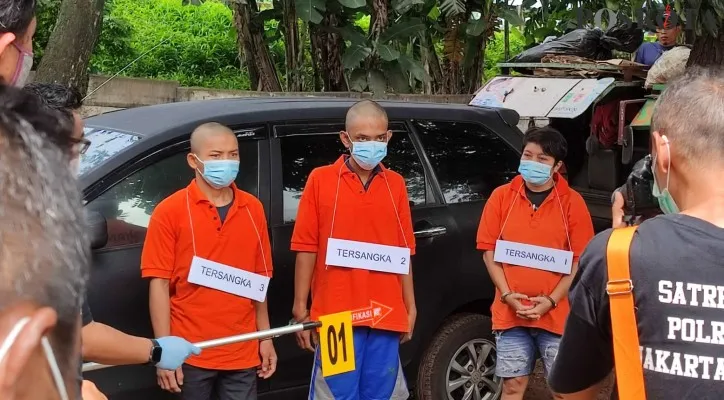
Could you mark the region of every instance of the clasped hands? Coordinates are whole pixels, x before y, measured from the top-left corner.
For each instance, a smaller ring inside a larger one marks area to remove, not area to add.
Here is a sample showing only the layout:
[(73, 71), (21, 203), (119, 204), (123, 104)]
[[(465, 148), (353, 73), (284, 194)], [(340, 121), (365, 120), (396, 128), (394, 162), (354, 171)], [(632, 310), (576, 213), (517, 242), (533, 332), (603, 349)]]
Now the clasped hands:
[[(520, 318), (532, 320), (538, 320), (550, 310), (553, 306), (553, 305), (550, 299), (544, 296), (530, 297), (524, 294), (518, 293), (511, 293), (505, 297), (505, 303), (516, 311), (516, 315)], [(532, 304), (524, 304), (524, 302), (529, 302)]]

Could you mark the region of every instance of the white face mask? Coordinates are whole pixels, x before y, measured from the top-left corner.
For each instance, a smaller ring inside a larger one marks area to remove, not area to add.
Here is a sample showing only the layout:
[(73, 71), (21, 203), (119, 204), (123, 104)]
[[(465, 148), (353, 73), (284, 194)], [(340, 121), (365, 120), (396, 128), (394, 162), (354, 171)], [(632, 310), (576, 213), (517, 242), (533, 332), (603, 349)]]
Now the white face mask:
[[(46, 337), (42, 337), (41, 343), (47, 360), (61, 400), (67, 400), (69, 399), (63, 378), (53, 351), (49, 341)], [(22, 330), (29, 321), (31, 319), (27, 317), (18, 321), (0, 346), (0, 363), (1, 363), (19, 336)]]
[(13, 42), (13, 45), (18, 51), (20, 55), (18, 60), (14, 74), (10, 82), (12, 86), (19, 87), (23, 87), (27, 81), (29, 77), (34, 61), (32, 52), (29, 52), (25, 50), (18, 45)]

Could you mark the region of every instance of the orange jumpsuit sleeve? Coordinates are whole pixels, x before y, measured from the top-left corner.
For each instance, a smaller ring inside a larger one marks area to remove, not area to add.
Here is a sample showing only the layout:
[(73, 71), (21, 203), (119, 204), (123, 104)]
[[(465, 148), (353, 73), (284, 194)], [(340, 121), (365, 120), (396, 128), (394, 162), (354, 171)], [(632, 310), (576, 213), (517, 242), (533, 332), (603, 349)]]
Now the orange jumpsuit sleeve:
[(152, 213), (149, 224), (144, 243), (141, 260), (141, 274), (143, 278), (153, 278), (170, 279), (172, 274), (175, 263), (175, 250), (176, 236), (173, 228), (171, 210), (163, 201)]
[(301, 197), (291, 241), (291, 251), (317, 253), (319, 245), (319, 223), (318, 218), (319, 212), (318, 203), (319, 189), (318, 177), (315, 169), (309, 176)]
[(259, 235), (261, 250), (257, 253), (256, 268), (256, 273), (271, 277), (273, 276), (273, 266), (272, 255), (267, 222), (264, 210), (261, 203), (257, 203), (253, 211), (250, 210), (252, 215), (254, 215), (254, 223)]
[(572, 190), (571, 191), (568, 210), (568, 216), (569, 232), (571, 244), (571, 250), (574, 254), (574, 262), (576, 262), (594, 236), (594, 230), (591, 216), (584, 200), (580, 194)]
[(401, 190), (398, 192), (402, 194), (398, 196), (397, 205), (397, 209), (398, 211), (403, 234), (407, 243), (407, 246), (410, 250), (411, 255), (414, 255), (416, 250), (416, 245), (412, 221), (409, 199), (405, 181), (400, 177)]
[(504, 191), (508, 189), (508, 184), (495, 189), (485, 204), (478, 229), (476, 241), (478, 250), (491, 251), (495, 249), (496, 243), (500, 235), (502, 220), (502, 203)]

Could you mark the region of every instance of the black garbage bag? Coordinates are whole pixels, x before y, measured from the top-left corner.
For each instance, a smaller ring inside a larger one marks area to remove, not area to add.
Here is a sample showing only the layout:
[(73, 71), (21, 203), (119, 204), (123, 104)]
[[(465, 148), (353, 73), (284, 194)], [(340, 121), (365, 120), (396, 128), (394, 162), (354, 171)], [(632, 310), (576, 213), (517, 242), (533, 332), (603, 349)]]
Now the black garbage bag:
[(509, 61), (522, 63), (529, 62), (540, 62), (545, 55), (566, 55), (582, 57), (595, 60), (605, 60), (613, 58), (613, 50), (633, 52), (643, 43), (643, 31), (635, 24), (630, 23), (617, 25), (604, 32), (599, 28), (574, 30), (554, 40), (539, 45), (526, 50)]
[(644, 40), (644, 32), (637, 23), (620, 23), (610, 28), (605, 32), (605, 36), (608, 37), (609, 43), (616, 50), (631, 53), (635, 52), (640, 47)]

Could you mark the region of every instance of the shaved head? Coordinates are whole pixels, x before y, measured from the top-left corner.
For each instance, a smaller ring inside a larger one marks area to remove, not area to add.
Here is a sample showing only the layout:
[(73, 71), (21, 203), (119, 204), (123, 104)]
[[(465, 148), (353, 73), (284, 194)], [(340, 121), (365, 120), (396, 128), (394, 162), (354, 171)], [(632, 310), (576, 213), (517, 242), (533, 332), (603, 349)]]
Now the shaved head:
[(216, 137), (220, 135), (228, 135), (235, 137), (233, 131), (229, 128), (219, 123), (214, 122), (210, 122), (201, 125), (192, 132), (190, 140), (191, 152), (196, 153), (203, 151), (204, 144), (208, 141), (209, 138)]
[(377, 103), (371, 100), (362, 100), (353, 105), (348, 111), (346, 117), (346, 130), (350, 131), (354, 129), (352, 128), (359, 118), (363, 118), (384, 121), (386, 126), (388, 119), (386, 111)]
[(388, 119), (387, 114), (381, 106), (372, 100), (362, 100), (353, 105), (348, 111), (346, 116), (345, 127), (346, 131), (340, 132), (340, 138), (343, 144), (346, 148), (351, 150), (354, 142), (370, 141), (388, 142), (393, 134), (388, 128)]
[(191, 151), (187, 156), (188, 165), (199, 174), (203, 174), (205, 169), (204, 162), (212, 160), (216, 161), (221, 160), (239, 160), (239, 146), (237, 137), (231, 129), (219, 123), (213, 122), (200, 125), (191, 133), (190, 143)]

